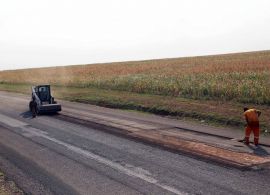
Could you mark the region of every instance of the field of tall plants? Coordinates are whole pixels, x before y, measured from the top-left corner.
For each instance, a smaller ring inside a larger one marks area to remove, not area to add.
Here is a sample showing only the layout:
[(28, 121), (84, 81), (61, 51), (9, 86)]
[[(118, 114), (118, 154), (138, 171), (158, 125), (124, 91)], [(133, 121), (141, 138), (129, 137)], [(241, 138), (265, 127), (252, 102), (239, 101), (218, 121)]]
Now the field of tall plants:
[(47, 83), (59, 86), (68, 86), (84, 88), (95, 88), (124, 91), (129, 91), (138, 93), (153, 94), (196, 99), (219, 100), (226, 101), (231, 100), (243, 103), (250, 103), (270, 105), (270, 51), (263, 51), (259, 52), (254, 52), (233, 54), (197, 57), (192, 57), (168, 59), (129, 62), (98, 64), (58, 67), (7, 71), (0, 71), (0, 83), (19, 83), (34, 84)]

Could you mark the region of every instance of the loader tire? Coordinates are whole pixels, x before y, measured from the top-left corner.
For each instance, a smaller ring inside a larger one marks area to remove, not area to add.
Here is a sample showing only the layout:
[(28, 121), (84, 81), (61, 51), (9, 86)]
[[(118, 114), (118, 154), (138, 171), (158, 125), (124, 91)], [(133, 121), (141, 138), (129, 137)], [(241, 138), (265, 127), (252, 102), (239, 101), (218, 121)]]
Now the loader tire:
[(29, 104), (29, 111), (31, 112), (32, 111), (33, 101), (30, 101)]

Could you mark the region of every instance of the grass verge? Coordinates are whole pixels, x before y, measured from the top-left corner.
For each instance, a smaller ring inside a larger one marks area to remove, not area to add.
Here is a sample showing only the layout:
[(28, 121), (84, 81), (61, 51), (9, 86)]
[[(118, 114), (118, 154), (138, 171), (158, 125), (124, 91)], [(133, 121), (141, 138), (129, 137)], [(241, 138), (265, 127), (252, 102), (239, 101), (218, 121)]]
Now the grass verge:
[[(187, 118), (191, 119), (202, 120), (207, 123), (225, 126), (243, 127), (245, 124), (242, 114), (242, 110), (244, 106), (259, 108), (262, 112), (261, 121), (262, 132), (270, 128), (270, 108), (266, 105), (244, 104), (231, 101), (197, 100), (166, 96), (156, 95), (141, 94), (129, 92), (91, 88), (66, 87), (56, 86), (52, 86), (53, 93), (56, 98), (71, 101), (96, 105), (105, 107), (140, 111), (162, 115), (173, 116), (179, 118)], [(16, 84), (0, 83), (0, 90), (28, 94), (30, 95), (30, 85), (24, 84)]]

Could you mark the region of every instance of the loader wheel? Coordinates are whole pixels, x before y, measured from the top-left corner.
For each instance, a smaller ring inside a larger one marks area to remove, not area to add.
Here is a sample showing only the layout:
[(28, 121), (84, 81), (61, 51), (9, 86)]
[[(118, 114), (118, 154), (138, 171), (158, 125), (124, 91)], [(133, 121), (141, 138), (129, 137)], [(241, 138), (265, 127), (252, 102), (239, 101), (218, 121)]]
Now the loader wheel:
[(34, 119), (37, 115), (37, 114), (35, 106), (32, 106), (31, 109), (32, 116)]
[(29, 107), (30, 113), (32, 111), (33, 101), (30, 101), (29, 103)]
[(37, 116), (38, 112), (37, 106), (35, 102), (33, 101), (32, 100), (29, 104), (29, 108), (31, 113), (32, 113), (33, 118)]
[(36, 114), (39, 115), (40, 113), (37, 107), (38, 106), (35, 106)]

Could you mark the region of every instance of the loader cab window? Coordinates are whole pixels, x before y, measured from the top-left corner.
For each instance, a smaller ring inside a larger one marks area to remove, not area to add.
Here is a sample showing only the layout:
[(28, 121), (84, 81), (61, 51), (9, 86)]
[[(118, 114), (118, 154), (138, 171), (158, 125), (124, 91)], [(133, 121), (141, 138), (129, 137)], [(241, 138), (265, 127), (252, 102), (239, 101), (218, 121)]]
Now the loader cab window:
[(48, 91), (48, 88), (46, 87), (39, 87), (39, 92), (43, 92), (44, 93)]
[(39, 87), (38, 90), (39, 97), (42, 103), (43, 102), (49, 102), (50, 100), (50, 92), (49, 87), (45, 86), (41, 86), (43, 87)]

